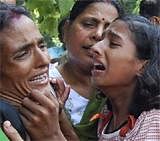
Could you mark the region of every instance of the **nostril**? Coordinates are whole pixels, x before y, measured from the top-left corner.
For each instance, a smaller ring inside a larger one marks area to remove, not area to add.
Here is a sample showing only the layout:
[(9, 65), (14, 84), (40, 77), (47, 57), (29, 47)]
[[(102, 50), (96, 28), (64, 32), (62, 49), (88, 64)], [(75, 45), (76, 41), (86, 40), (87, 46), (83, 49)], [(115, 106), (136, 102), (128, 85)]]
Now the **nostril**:
[(94, 46), (91, 48), (92, 52), (92, 53), (94, 57), (99, 55), (100, 54), (98, 50), (97, 50), (95, 46)]
[(104, 35), (103, 34), (99, 35), (98, 34), (94, 36), (93, 35), (93, 39), (96, 41), (101, 41), (104, 37)]

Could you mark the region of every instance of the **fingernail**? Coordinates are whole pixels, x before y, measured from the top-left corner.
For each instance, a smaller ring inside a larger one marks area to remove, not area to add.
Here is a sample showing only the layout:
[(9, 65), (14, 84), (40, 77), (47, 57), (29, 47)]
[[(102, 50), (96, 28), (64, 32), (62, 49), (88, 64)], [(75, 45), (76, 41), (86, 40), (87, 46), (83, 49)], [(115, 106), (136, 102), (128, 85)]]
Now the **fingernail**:
[(11, 125), (10, 121), (5, 121), (4, 124), (4, 128), (8, 129), (9, 127), (10, 129)]

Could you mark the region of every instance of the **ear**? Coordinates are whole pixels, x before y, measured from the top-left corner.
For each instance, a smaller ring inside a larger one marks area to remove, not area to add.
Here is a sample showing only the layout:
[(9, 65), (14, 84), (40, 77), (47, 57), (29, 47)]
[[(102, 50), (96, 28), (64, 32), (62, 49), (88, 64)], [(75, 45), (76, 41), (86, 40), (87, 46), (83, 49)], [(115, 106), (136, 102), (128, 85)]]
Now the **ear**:
[(68, 20), (66, 20), (63, 28), (64, 32), (63, 42), (65, 43), (67, 39), (66, 40), (67, 34), (67, 33), (70, 27), (69, 28), (70, 24), (70, 21)]
[(137, 76), (141, 76), (141, 75), (144, 71), (144, 69), (146, 65), (148, 62), (148, 60), (137, 60), (137, 64), (136, 68), (137, 72), (136, 74)]

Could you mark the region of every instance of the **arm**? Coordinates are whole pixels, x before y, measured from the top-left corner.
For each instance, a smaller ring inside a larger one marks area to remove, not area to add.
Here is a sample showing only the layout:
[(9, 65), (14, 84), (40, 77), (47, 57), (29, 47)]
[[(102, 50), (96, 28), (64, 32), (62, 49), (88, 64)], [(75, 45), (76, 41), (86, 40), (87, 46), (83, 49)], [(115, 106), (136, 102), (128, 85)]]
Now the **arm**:
[(63, 134), (67, 140), (68, 141), (79, 141), (79, 139), (74, 130), (74, 129), (71, 124), (66, 115), (64, 110), (62, 110), (62, 113), (60, 115), (60, 122), (59, 120), (60, 124), (60, 127)]

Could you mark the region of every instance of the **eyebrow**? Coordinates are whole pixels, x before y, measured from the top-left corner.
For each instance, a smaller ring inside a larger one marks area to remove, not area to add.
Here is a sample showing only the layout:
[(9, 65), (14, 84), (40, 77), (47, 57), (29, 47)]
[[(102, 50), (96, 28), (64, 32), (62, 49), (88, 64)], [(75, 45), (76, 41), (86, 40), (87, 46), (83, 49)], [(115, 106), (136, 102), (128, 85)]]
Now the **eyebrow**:
[(98, 22), (98, 21), (95, 17), (89, 16), (91, 17), (85, 17), (84, 16), (83, 21), (91, 21)]
[[(30, 43), (23, 45), (19, 47), (19, 49), (12, 53), (15, 54), (24, 50), (28, 49), (32, 47), (33, 43)], [(38, 39), (38, 44), (43, 43), (45, 41), (43, 37)]]
[(121, 39), (121, 36), (114, 32), (115, 31), (110, 30), (106, 32), (108, 33), (107, 34), (114, 38)]

